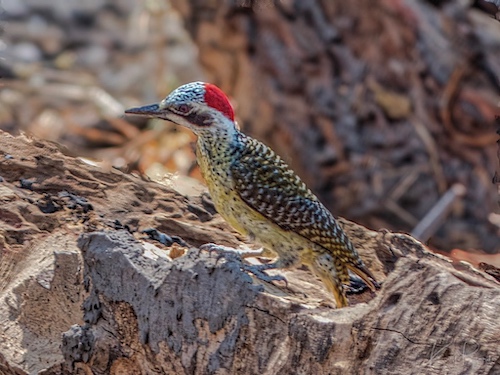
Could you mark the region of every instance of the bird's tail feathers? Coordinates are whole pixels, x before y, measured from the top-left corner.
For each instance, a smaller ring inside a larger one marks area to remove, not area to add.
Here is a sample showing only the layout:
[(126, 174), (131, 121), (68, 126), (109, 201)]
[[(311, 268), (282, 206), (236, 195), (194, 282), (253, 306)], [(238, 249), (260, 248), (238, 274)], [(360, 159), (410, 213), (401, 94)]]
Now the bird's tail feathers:
[(361, 278), (366, 285), (370, 288), (373, 293), (376, 289), (380, 288), (380, 286), (370, 271), (363, 264), (355, 266), (356, 265), (347, 264), (347, 268), (352, 272)]

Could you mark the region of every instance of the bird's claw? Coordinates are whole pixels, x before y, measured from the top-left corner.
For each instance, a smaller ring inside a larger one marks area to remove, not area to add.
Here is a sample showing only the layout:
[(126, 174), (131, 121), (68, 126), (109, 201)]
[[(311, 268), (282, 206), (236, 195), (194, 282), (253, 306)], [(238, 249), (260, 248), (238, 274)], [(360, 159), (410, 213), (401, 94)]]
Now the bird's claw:
[(275, 269), (276, 265), (273, 263), (267, 263), (269, 264), (254, 265), (242, 264), (241, 269), (252, 274), (260, 280), (268, 283), (272, 283), (274, 281), (284, 281), (286, 287), (288, 287), (288, 283), (285, 277), (281, 275), (268, 275), (263, 271), (270, 269)]
[[(271, 283), (274, 281), (284, 281), (287, 288), (288, 287), (288, 283), (285, 277), (281, 275), (269, 275), (264, 272), (266, 270), (278, 268), (275, 263), (270, 263), (255, 265), (246, 264), (242, 262), (242, 258), (243, 258), (252, 251), (248, 252), (224, 246), (211, 243), (208, 243), (200, 246), (200, 250), (209, 252), (210, 253), (214, 252), (218, 253), (217, 261), (222, 258), (239, 261), (241, 269), (244, 271), (252, 274), (260, 280), (266, 282)], [(258, 251), (254, 251), (256, 254)]]

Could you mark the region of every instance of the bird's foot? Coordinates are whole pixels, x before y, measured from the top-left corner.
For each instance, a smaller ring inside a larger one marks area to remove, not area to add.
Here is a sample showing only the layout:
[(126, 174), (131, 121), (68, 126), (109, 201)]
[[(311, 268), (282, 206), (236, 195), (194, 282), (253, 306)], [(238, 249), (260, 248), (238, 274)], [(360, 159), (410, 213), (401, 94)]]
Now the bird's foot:
[(261, 256), (265, 249), (261, 248), (256, 250), (253, 250), (245, 246), (241, 246), (241, 244), (238, 248), (226, 247), (228, 246), (219, 245), (212, 243), (208, 243), (200, 246), (200, 250), (207, 251), (210, 253), (215, 252), (221, 254), (236, 254), (240, 257), (244, 259), (244, 258)]
[(265, 270), (274, 269), (278, 268), (276, 262), (271, 263), (254, 265), (243, 264), (242, 269), (247, 272), (252, 274), (260, 280), (268, 283), (272, 283), (274, 281), (284, 281), (286, 287), (288, 287), (288, 283), (285, 277), (281, 275), (269, 275), (264, 272)]
[(213, 243), (206, 243), (199, 247), (200, 251), (206, 251), (210, 254), (214, 253), (218, 254), (216, 260), (217, 262), (222, 258), (233, 260), (241, 262), (242, 258), (239, 252), (235, 248), (227, 247), (222, 245), (218, 245)]
[[(255, 250), (250, 250), (246, 248), (235, 249), (233, 248), (211, 243), (208, 243), (200, 246), (200, 250), (207, 251), (211, 253), (214, 252), (218, 253), (217, 261), (222, 258), (227, 258), (240, 261), (244, 258), (262, 255), (263, 249)], [(286, 286), (288, 286), (286, 278), (280, 275), (267, 275), (264, 271), (266, 270), (279, 268), (275, 262), (263, 264), (252, 264), (252, 265), (241, 262), (241, 269), (244, 271), (252, 274), (260, 280), (266, 282), (271, 283), (274, 281), (284, 281)]]

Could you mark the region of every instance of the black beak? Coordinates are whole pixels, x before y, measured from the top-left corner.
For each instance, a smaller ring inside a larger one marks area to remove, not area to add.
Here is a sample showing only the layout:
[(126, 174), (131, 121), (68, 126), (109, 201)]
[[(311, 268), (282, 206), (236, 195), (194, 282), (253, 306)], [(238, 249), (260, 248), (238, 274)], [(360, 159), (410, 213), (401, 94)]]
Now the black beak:
[(126, 114), (131, 114), (141, 116), (159, 117), (162, 111), (160, 109), (159, 104), (150, 104), (152, 105), (148, 105), (140, 107), (132, 108), (125, 111)]

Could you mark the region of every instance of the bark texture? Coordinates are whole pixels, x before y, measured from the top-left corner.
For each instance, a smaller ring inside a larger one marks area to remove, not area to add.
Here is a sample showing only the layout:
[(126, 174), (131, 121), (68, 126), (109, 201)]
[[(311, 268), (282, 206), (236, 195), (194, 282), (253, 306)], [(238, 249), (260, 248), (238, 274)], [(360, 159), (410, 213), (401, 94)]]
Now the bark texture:
[[(305, 269), (277, 271), (288, 279), (288, 285), (262, 283), (242, 271), (241, 260), (198, 250), (202, 243), (213, 242), (236, 246), (241, 242), (213, 211), (207, 198), (182, 194), (164, 186), (112, 171), (105, 171), (64, 155), (50, 143), (0, 133), (0, 196), (3, 212), (0, 218), (1, 249), (0, 300), (0, 373), (5, 374), (274, 374), (425, 374), (461, 373), (496, 374), (500, 372), (500, 326), (497, 314), (500, 308), (500, 284), (491, 277), (464, 264), (455, 266), (447, 259), (431, 253), (420, 243), (407, 235), (387, 232), (375, 232), (341, 218), (341, 224), (356, 245), (368, 266), (383, 285), (374, 297), (367, 293), (350, 296), (351, 307), (338, 309), (320, 282)], [(171, 237), (166, 246), (149, 239), (141, 230), (156, 226)]]

